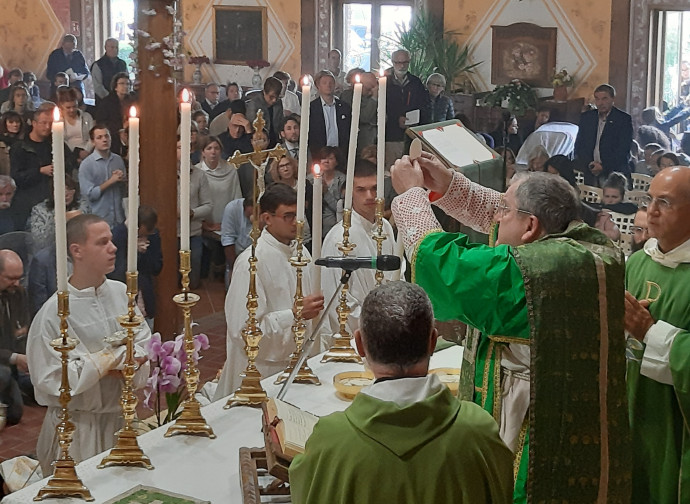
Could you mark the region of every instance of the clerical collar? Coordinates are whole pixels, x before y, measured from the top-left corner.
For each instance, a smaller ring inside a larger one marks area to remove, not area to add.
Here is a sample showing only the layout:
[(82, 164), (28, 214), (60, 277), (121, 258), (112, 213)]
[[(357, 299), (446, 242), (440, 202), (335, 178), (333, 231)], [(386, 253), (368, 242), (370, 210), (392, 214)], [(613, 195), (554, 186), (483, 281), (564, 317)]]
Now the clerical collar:
[(685, 263), (690, 263), (690, 239), (680, 245), (674, 249), (666, 253), (662, 252), (658, 246), (658, 242), (656, 238), (650, 238), (645, 244), (643, 248), (644, 252), (655, 262), (667, 267), (674, 269), (679, 265)]

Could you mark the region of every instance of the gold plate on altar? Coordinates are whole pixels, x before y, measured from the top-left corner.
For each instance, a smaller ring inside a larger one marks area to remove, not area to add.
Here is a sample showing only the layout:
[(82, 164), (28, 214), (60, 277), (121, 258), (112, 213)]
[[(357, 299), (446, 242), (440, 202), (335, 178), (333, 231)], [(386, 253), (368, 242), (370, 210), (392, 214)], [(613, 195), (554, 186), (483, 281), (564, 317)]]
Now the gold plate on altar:
[(373, 384), (375, 377), (370, 371), (352, 371), (340, 373), (334, 376), (333, 381), (336, 391), (336, 395), (343, 399), (350, 401), (365, 387)]
[(441, 382), (445, 384), (449, 389), (453, 395), (457, 396), (459, 387), (460, 373), (460, 369), (456, 368), (437, 368), (429, 370), (429, 374), (433, 374), (437, 375)]

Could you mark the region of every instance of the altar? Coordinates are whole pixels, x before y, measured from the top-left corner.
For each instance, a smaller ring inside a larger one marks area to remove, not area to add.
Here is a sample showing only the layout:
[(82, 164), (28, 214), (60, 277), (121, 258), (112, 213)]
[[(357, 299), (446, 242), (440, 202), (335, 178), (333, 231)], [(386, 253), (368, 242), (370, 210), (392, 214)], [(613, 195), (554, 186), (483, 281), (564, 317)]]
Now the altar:
[[(225, 410), (226, 398), (202, 407), (202, 413), (217, 435), (216, 439), (183, 435), (164, 438), (167, 425), (146, 433), (138, 438), (141, 447), (154, 466), (154, 470), (131, 467), (96, 468), (104, 456), (100, 454), (77, 464), (77, 474), (92, 493), (96, 503), (103, 503), (138, 485), (145, 485), (219, 504), (242, 504), (242, 496), (239, 463), (239, 448), (244, 447), (263, 447), (264, 443), (261, 428), (261, 409), (241, 406)], [(351, 403), (336, 397), (332, 377), (341, 372), (363, 370), (359, 364), (331, 362), (321, 364), (319, 355), (309, 359), (309, 365), (321, 380), (322, 386), (294, 384), (283, 399), (320, 417), (344, 409)], [(434, 354), (431, 359), (430, 369), (445, 367), (460, 368), (463, 348), (454, 345)], [(46, 479), (3, 498), (2, 504), (33, 503), (33, 498), (46, 483)], [(262, 384), (270, 397), (275, 397), (282, 386), (273, 384), (274, 377), (263, 379)], [(86, 502), (76, 498), (49, 499), (42, 502), (81, 503)]]

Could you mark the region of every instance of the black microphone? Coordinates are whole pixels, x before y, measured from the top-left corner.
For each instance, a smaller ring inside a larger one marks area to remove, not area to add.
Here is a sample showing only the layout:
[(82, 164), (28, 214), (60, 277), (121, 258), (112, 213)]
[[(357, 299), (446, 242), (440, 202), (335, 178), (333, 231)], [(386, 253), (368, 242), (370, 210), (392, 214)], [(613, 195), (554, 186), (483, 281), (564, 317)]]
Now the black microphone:
[(379, 255), (381, 256), (363, 257), (351, 257), (347, 256), (325, 257), (316, 260), (315, 264), (319, 266), (323, 266), (327, 268), (337, 268), (349, 271), (353, 271), (359, 269), (376, 269), (382, 271), (394, 271), (400, 269), (401, 261), (399, 257), (394, 255)]

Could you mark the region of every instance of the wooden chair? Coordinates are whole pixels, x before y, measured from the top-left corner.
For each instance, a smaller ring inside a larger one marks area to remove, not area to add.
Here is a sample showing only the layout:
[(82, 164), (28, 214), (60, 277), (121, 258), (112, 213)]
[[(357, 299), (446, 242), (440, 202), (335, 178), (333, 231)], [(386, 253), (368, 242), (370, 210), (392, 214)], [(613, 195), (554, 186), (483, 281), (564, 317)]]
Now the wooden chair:
[(607, 210), (610, 215), (612, 220), (618, 227), (622, 234), (627, 233), (632, 235), (632, 231), (631, 227), (635, 224), (634, 223), (635, 214), (631, 214), (627, 215)]
[(626, 200), (635, 203), (639, 207), (643, 207), (643, 202), (647, 199), (647, 195), (646, 190), (630, 190), (626, 192)]
[(583, 184), (578, 184), (580, 191), (581, 199), (587, 202), (592, 203), (601, 203), (603, 196), (603, 190), (600, 188)]
[(573, 171), (575, 175), (576, 182), (578, 185), (584, 184), (584, 175), (582, 171), (577, 170), (573, 170)]
[(637, 173), (631, 174), (633, 186), (633, 190), (648, 191), (652, 178), (651, 176)]

